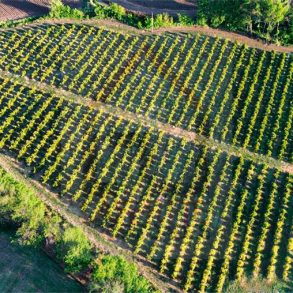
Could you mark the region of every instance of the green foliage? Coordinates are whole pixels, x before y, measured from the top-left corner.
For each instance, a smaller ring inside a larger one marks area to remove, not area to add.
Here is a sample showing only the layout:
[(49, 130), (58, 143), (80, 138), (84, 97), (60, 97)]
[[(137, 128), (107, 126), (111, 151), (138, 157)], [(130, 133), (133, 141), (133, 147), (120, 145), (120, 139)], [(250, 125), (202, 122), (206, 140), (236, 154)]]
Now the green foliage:
[(184, 25), (189, 26), (194, 24), (194, 20), (190, 17), (186, 15), (182, 14), (178, 14), (177, 17), (178, 15), (178, 22), (182, 25)]
[(73, 228), (67, 228), (64, 232), (61, 239), (57, 245), (57, 254), (61, 257), (65, 264), (66, 271), (75, 273), (80, 271), (88, 267), (91, 262), (93, 257), (92, 252), (92, 248), (88, 240), (80, 228), (71, 227)]
[(230, 30), (238, 30), (248, 32), (259, 36), (271, 41), (272, 40), (284, 43), (292, 43), (292, 24), (293, 18), (289, 0), (218, 0), (198, 0), (197, 23), (200, 25), (209, 25), (213, 27), (222, 27), (227, 28)]
[[(94, 269), (92, 276), (92, 282), (91, 291), (97, 292), (119, 292), (132, 293), (141, 292), (139, 293), (148, 292), (153, 292), (148, 283), (142, 276), (140, 276), (135, 265), (131, 264), (121, 257), (107, 255), (102, 258)], [(109, 290), (109, 288), (115, 288), (115, 290)]]
[(96, 2), (94, 10), (94, 16), (99, 19), (110, 18), (115, 19), (122, 22), (140, 29), (148, 29), (152, 28), (168, 27), (176, 25), (191, 25), (195, 22), (189, 17), (182, 14), (178, 14), (178, 17), (175, 19), (167, 14), (158, 14), (153, 17), (146, 15), (138, 15), (131, 12), (127, 12), (124, 7), (117, 4), (112, 4), (108, 6), (102, 5)]
[(16, 182), (6, 173), (0, 169), (0, 209), (1, 217), (10, 218), (19, 225), (17, 232), (18, 242), (24, 245), (38, 245), (46, 237), (50, 237), (57, 238), (60, 233), (60, 224), (61, 220), (59, 216), (48, 212), (44, 204), (36, 196), (33, 192), (20, 183)]
[(170, 16), (169, 15), (164, 13), (165, 14), (158, 14), (153, 17), (153, 20), (151, 17), (147, 17), (145, 23), (146, 28), (152, 28), (150, 27), (156, 28), (165, 27), (169, 27), (173, 25), (174, 25), (174, 19)]
[(100, 5), (97, 5), (94, 10), (95, 17), (99, 19), (103, 19), (107, 17), (107, 11), (104, 6)]
[(31, 23), (35, 20), (39, 18), (40, 17), (26, 17), (28, 18), (14, 20), (2, 21), (0, 21), (0, 28), (9, 28), (16, 27), (20, 25), (24, 25), (30, 23)]
[(84, 13), (80, 10), (74, 8), (73, 10), (70, 6), (65, 5), (64, 6), (61, 0), (53, 0), (51, 4), (50, 14), (50, 17), (55, 18), (66, 18), (83, 19), (84, 17)]
[(112, 3), (109, 7), (109, 16), (114, 18), (120, 21), (125, 17), (126, 13), (126, 12), (125, 8), (115, 3)]
[(170, 15), (163, 13), (165, 14), (157, 14), (154, 19), (154, 24), (153, 24), (155, 28), (164, 27), (172, 26), (174, 23), (174, 22), (173, 18), (169, 16)]
[(1, 190), (0, 197), (0, 212), (3, 216), (5, 214), (10, 216), (13, 220), (17, 222), (20, 226), (17, 231), (17, 235), (19, 236), (19, 242), (26, 245), (35, 245), (39, 244), (42, 238), (42, 233), (47, 223), (43, 221), (45, 214), (46, 209), (44, 204), (29, 190), (20, 184), (14, 182), (12, 178), (6, 174), (3, 170), (1, 170), (0, 177), (0, 186)]

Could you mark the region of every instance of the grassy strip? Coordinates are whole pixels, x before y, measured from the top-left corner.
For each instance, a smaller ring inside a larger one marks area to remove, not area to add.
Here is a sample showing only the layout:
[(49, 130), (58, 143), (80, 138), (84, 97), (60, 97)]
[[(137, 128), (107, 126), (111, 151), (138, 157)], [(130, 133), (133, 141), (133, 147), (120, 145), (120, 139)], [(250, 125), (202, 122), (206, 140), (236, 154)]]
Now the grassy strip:
[(62, 268), (49, 256), (40, 249), (33, 247), (25, 247), (14, 242), (14, 237), (15, 239), (14, 227), (3, 229), (0, 225), (0, 292), (60, 292), (61, 290), (65, 292), (85, 292), (85, 288), (66, 274)]

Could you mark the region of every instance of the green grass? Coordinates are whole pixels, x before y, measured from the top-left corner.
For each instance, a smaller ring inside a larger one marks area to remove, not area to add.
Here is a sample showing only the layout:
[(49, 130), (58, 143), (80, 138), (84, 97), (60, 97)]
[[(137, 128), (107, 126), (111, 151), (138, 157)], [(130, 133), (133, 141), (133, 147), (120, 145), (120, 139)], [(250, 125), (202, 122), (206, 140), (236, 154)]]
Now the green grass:
[(13, 233), (0, 230), (0, 292), (84, 292), (83, 287), (64, 273), (60, 267), (55, 263), (43, 252), (37, 248), (23, 247), (19, 245), (10, 243)]

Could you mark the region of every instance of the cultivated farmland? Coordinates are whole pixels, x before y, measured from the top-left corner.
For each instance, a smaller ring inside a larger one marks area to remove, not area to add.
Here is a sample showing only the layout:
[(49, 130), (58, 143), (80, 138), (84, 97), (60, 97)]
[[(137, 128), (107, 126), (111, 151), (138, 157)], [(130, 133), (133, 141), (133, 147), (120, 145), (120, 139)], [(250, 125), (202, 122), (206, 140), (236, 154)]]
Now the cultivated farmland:
[[(134, 253), (142, 256), (160, 272), (176, 281), (178, 286), (190, 292), (221, 291), (229, 279), (241, 278), (246, 274), (257, 276), (279, 277), (289, 281), (292, 271), (292, 216), (292, 99), (292, 58), (289, 54), (273, 53), (249, 48), (220, 39), (199, 35), (172, 34), (156, 35), (124, 34), (84, 25), (68, 24), (64, 25), (45, 25), (0, 31), (0, 149), (12, 156), (29, 168), (31, 174), (81, 210), (95, 226), (116, 238), (122, 239)], [(194, 133), (205, 139), (195, 140), (189, 133)], [(285, 170), (282, 160), (288, 163)]]
[[(56, 86), (94, 100), (98, 100), (121, 108), (139, 114), (231, 144), (244, 147), (252, 151), (290, 162), (292, 161), (292, 134), (291, 130), (292, 116), (292, 78), (293, 66), (292, 57), (288, 54), (280, 54), (251, 49), (220, 39), (198, 35), (194, 36), (171, 34), (164, 36), (137, 36), (120, 34), (88, 26), (70, 25), (53, 25), (49, 26), (39, 26), (32, 29), (4, 31), (0, 35), (0, 69)], [(287, 148), (280, 152), (283, 143), (287, 143)]]

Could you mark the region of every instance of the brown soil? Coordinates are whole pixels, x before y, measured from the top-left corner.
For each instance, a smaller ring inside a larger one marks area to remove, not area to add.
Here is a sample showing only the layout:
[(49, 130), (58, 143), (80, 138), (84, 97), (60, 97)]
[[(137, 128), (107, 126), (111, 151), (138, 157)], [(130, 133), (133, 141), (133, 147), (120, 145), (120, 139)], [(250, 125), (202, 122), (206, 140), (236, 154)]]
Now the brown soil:
[(147, 0), (149, 1), (143, 0), (104, 0), (100, 2), (108, 3), (113, 2), (118, 4), (124, 7), (128, 10), (138, 13), (149, 14), (156, 14), (167, 13), (170, 15), (176, 15), (179, 13), (195, 17), (195, 1), (185, 0)]
[[(0, 21), (14, 20), (28, 17), (39, 16), (49, 13), (49, 9), (51, 0), (0, 0)], [(82, 0), (64, 0), (63, 2), (68, 5), (72, 7), (80, 7), (82, 3)]]

